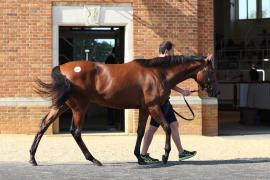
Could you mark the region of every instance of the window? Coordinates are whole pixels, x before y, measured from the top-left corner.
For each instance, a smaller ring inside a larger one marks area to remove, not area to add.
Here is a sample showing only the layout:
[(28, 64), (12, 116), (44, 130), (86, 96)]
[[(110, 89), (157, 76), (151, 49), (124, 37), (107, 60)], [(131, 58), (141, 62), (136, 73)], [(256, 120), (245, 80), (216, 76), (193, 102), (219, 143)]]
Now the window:
[(239, 5), (238, 3), (239, 11), (238, 9), (239, 15), (239, 19), (247, 19), (247, 0), (239, 0)]
[(257, 0), (238, 0), (238, 10), (239, 14), (238, 15), (239, 19), (256, 19), (257, 17)]
[(262, 18), (270, 18), (270, 0), (262, 0)]
[(270, 0), (234, 0), (234, 3), (232, 3), (233, 5), (235, 4), (237, 8), (236, 7), (237, 16), (239, 20), (253, 19), (270, 18)]
[(255, 0), (248, 0), (247, 3), (248, 7), (247, 8), (248, 15), (248, 19), (256, 19), (257, 17), (257, 1)]

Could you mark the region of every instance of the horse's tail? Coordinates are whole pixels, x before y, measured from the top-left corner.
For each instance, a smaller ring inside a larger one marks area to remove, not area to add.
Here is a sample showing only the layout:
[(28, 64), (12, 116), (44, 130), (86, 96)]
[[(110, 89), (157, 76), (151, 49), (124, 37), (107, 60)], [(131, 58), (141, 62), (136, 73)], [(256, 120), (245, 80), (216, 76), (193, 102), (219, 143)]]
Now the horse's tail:
[(42, 81), (39, 79), (36, 80), (37, 87), (34, 89), (36, 93), (40, 95), (42, 97), (46, 98), (50, 97), (52, 101), (52, 107), (56, 107), (58, 108), (62, 106), (68, 99), (72, 91), (71, 81), (69, 80), (62, 74), (61, 73), (59, 66), (57, 66), (52, 69), (51, 78), (52, 76), (52, 82), (50, 83), (46, 83)]

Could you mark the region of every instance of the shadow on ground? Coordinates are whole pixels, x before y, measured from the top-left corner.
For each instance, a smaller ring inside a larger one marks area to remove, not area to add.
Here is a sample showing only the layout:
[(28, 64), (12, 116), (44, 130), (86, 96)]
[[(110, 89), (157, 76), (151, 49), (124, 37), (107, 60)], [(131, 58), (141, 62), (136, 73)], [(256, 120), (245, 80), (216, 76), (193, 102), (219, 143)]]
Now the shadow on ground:
[[(102, 167), (119, 167), (128, 166), (132, 168), (138, 169), (153, 168), (161, 168), (174, 166), (183, 165), (198, 165), (200, 166), (205, 165), (209, 166), (210, 165), (227, 165), (248, 164), (270, 163), (270, 158), (252, 158), (250, 159), (241, 159), (223, 160), (219, 160), (189, 161), (168, 161), (167, 165), (162, 163), (162, 162), (155, 163), (144, 165), (140, 165), (139, 166), (137, 162), (104, 162)], [(39, 163), (37, 167), (49, 167), (68, 166), (87, 166), (98, 167), (91, 163), (70, 163), (52, 163), (43, 162)], [(25, 166), (27, 163), (15, 162), (0, 162), (0, 166), (1, 168), (1, 164), (12, 165), (12, 164), (23, 165)], [(30, 167), (31, 165), (28, 162), (28, 164)]]
[[(139, 165), (133, 168), (139, 169), (144, 168), (159, 168), (175, 166), (180, 165), (200, 165), (198, 166), (204, 165), (208, 165), (206, 166), (213, 165), (228, 165), (247, 164), (262, 163), (266, 163), (270, 162), (270, 158), (254, 158), (252, 159), (242, 159), (224, 160), (216, 160), (198, 161), (170, 161), (166, 164), (165, 165), (161, 162), (153, 164), (143, 165)], [(105, 165), (114, 165), (112, 166), (119, 165), (123, 165), (126, 163), (109, 163)], [(135, 165), (138, 163), (134, 162), (129, 162), (127, 163), (131, 163)]]

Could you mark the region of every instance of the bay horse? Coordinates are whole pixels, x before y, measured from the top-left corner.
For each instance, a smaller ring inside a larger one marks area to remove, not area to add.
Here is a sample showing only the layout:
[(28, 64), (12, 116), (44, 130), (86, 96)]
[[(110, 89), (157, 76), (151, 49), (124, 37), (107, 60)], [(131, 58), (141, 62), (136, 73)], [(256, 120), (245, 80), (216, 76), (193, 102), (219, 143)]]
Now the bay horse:
[(48, 113), (43, 118), (30, 150), (30, 164), (37, 165), (35, 158), (35, 154), (39, 143), (43, 135), (49, 126), (64, 112), (71, 108), (73, 115), (73, 121), (70, 129), (71, 133), (84, 155), (86, 159), (101, 167), (101, 162), (94, 158), (84, 143), (81, 137), (81, 133), (87, 110), (90, 103), (95, 103), (109, 108), (130, 109), (139, 109), (139, 117), (137, 133), (137, 138), (134, 153), (138, 160), (139, 165), (145, 163), (140, 155), (141, 142), (143, 137), (148, 116), (151, 115), (162, 127), (166, 133), (165, 154), (163, 157), (163, 163), (167, 162), (171, 148), (171, 144), (170, 140), (171, 130), (165, 119), (162, 111), (160, 105), (164, 104), (170, 95), (171, 89), (181, 82), (189, 78), (193, 78), (202, 88), (207, 90), (209, 96), (217, 96), (215, 72), (212, 56), (206, 58), (191, 56), (182, 56), (157, 57), (152, 59), (137, 59), (125, 64), (105, 64), (88, 61), (73, 61), (53, 68), (51, 73), (52, 81), (50, 84), (37, 79), (37, 85), (36, 92), (43, 97), (51, 97), (52, 103)]

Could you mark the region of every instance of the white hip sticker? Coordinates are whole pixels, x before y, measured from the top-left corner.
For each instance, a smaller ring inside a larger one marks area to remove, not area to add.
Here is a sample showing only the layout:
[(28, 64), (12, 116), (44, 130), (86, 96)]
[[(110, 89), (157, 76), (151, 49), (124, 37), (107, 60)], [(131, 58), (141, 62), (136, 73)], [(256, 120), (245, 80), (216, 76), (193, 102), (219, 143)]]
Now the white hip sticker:
[(74, 71), (78, 73), (79, 72), (81, 71), (81, 67), (77, 66), (74, 68)]

